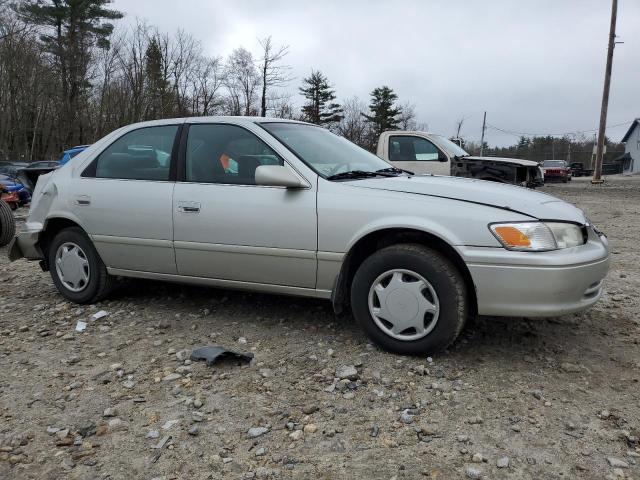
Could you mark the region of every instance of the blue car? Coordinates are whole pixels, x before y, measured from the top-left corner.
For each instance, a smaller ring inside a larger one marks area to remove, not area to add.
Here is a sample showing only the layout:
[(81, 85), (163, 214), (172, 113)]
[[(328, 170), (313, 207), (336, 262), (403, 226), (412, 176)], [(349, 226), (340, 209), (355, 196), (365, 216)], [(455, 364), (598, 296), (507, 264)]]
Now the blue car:
[(89, 147), (89, 145), (83, 145), (79, 146), (73, 147), (64, 151), (62, 157), (59, 161), (60, 166), (65, 164), (78, 154), (85, 150), (85, 149)]
[(15, 179), (7, 175), (0, 174), (0, 184), (6, 192), (17, 192), (19, 199), (19, 205), (22, 206), (30, 202), (31, 196), (28, 190), (20, 183)]

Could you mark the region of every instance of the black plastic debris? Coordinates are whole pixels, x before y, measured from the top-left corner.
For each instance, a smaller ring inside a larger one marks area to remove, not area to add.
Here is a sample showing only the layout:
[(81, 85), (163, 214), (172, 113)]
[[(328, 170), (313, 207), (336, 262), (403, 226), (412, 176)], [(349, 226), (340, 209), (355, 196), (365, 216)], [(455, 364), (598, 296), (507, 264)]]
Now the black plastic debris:
[(218, 346), (206, 346), (195, 349), (191, 354), (190, 359), (194, 361), (206, 361), (207, 365), (211, 366), (219, 360), (231, 359), (235, 359), (246, 362), (250, 362), (254, 357), (253, 353), (245, 354), (234, 351)]

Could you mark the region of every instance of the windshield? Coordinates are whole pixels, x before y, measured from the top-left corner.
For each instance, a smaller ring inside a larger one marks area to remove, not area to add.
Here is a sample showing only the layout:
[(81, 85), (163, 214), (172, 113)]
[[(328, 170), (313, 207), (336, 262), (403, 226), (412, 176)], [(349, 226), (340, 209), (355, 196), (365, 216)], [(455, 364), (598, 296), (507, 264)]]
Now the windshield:
[(443, 149), (447, 151), (451, 155), (459, 157), (468, 156), (470, 155), (458, 145), (447, 138), (441, 135), (432, 135), (437, 138), (437, 141)]
[(565, 167), (565, 163), (564, 161), (554, 160), (547, 160), (549, 161), (544, 161), (543, 164), (544, 167)]
[(375, 172), (382, 169), (390, 169), (391, 165), (373, 154), (359, 147), (345, 138), (338, 136), (319, 126), (297, 123), (274, 122), (259, 124), (288, 148), (310, 167), (324, 178), (343, 172), (354, 171)]

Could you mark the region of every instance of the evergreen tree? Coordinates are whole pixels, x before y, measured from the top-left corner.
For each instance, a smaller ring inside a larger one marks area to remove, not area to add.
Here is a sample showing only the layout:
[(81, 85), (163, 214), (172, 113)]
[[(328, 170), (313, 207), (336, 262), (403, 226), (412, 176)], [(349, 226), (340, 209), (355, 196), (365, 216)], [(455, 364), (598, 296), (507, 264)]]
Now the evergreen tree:
[(366, 119), (372, 126), (372, 135), (377, 138), (384, 131), (396, 129), (399, 127), (399, 117), (402, 113), (402, 109), (394, 105), (398, 97), (390, 88), (386, 86), (375, 88), (371, 93), (371, 102), (369, 106), (371, 115), (363, 114)]
[(32, 24), (42, 28), (43, 33), (40, 38), (46, 51), (52, 56), (54, 68), (60, 80), (60, 92), (59, 127), (61, 132), (65, 132), (61, 141), (66, 146), (84, 141), (80, 114), (83, 100), (86, 100), (86, 92), (90, 86), (88, 68), (93, 47), (108, 48), (113, 25), (107, 21), (123, 18), (122, 12), (106, 8), (112, 0), (26, 0), (16, 7), (25, 20)]
[(145, 53), (145, 70), (147, 91), (149, 95), (149, 103), (146, 114), (146, 118), (151, 119), (163, 118), (172, 115), (171, 106), (173, 105), (170, 84), (165, 74), (166, 67), (164, 58), (158, 41), (156, 37), (151, 37)]
[(343, 109), (338, 103), (334, 102), (336, 96), (327, 79), (321, 72), (312, 70), (311, 75), (303, 80), (303, 86), (299, 89), (301, 94), (308, 100), (302, 108), (303, 115), (308, 122), (320, 125), (331, 125), (339, 122), (343, 117)]

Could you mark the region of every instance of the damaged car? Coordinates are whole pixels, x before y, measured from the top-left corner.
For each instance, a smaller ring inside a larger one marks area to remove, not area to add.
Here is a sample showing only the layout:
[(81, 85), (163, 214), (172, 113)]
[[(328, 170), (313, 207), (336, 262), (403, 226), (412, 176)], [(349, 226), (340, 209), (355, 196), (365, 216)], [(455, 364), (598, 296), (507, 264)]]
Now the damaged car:
[(27, 223), (10, 245), (9, 257), (39, 261), (63, 297), (75, 303), (92, 303), (107, 297), (117, 277), (130, 277), (321, 298), (332, 302), (336, 313), (349, 307), (367, 336), (384, 349), (404, 354), (423, 354), (445, 348), (455, 340), (470, 315), (545, 317), (567, 314), (591, 307), (601, 295), (609, 264), (608, 239), (593, 226), (580, 209), (551, 196), (511, 185), (449, 176), (416, 176), (397, 167), (318, 126), (295, 121), (245, 117), (207, 117), (153, 121), (123, 127), (99, 140), (62, 167), (37, 179)]

